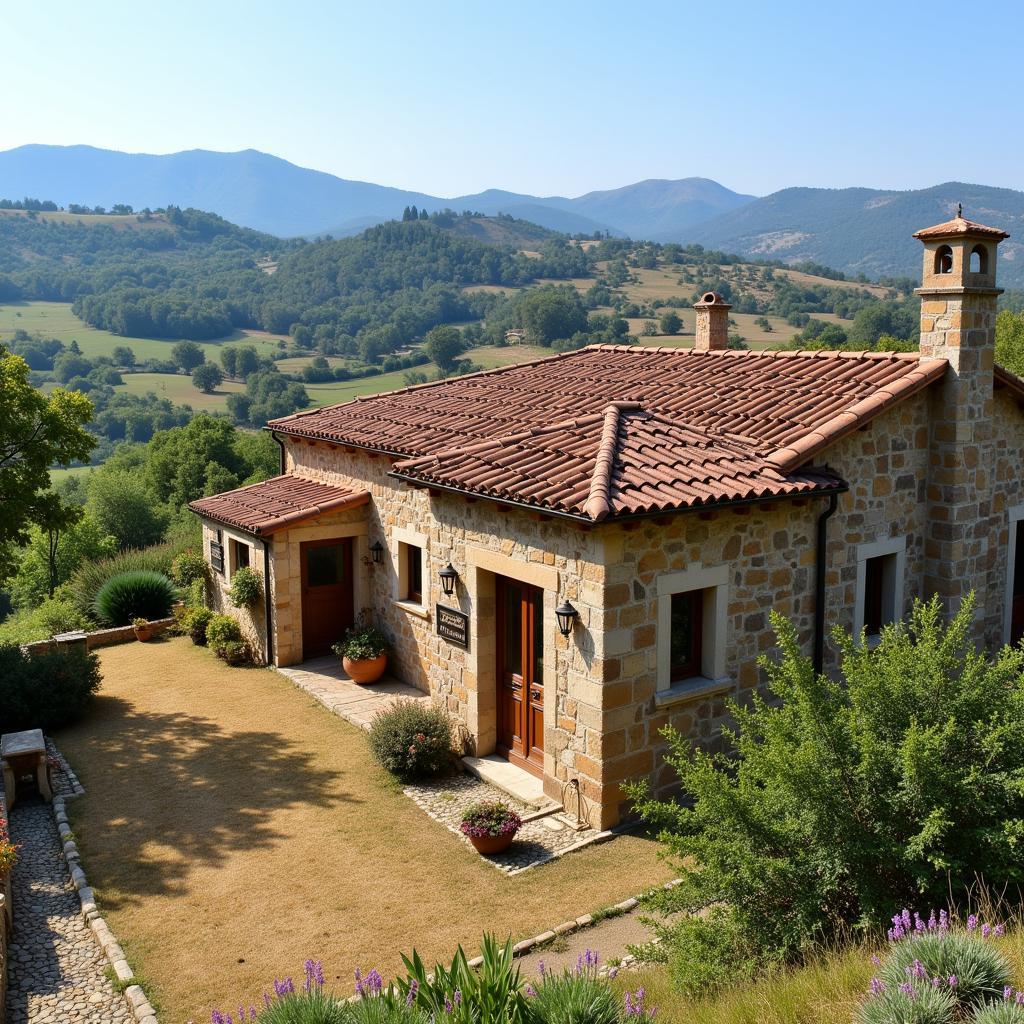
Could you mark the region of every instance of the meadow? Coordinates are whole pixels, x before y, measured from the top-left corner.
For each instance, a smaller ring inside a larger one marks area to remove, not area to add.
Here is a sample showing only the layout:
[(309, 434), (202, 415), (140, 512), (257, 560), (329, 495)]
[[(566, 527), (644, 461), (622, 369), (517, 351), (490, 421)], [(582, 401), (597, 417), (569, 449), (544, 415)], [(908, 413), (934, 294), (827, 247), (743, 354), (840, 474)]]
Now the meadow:
[[(169, 359), (175, 341), (122, 336), (91, 327), (72, 313), (70, 303), (36, 301), (0, 304), (0, 341), (9, 340), (19, 328), (31, 334), (37, 333), (47, 338), (53, 338), (68, 344), (73, 340), (77, 342), (83, 354), (88, 357), (111, 355), (115, 346), (126, 346), (132, 349), (137, 359)], [(287, 340), (285, 335), (273, 335), (259, 331), (237, 330), (230, 335), (212, 342), (198, 342), (209, 360), (219, 362), (218, 349), (227, 344), (253, 344), (261, 354), (270, 355), (278, 349), (278, 341)]]
[(190, 377), (182, 374), (123, 373), (124, 384), (115, 387), (115, 392), (142, 395), (152, 392), (159, 398), (165, 398), (178, 405), (188, 405), (197, 412), (227, 411), (226, 398), (231, 393), (245, 392), (244, 383), (231, 380), (224, 380), (213, 393), (207, 394), (196, 388)]

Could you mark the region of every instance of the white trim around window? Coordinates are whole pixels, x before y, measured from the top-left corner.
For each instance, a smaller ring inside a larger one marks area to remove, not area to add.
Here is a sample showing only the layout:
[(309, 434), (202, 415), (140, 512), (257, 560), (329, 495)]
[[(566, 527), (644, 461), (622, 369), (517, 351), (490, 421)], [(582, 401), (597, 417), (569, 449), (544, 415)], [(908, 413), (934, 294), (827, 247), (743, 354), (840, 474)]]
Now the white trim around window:
[[(664, 704), (689, 699), (727, 688), (730, 684), (726, 677), (729, 566), (698, 567), (662, 575), (656, 579), (657, 599), (657, 703)], [(673, 595), (699, 590), (704, 593), (700, 675), (674, 684), (671, 677), (671, 616)]]
[(883, 579), (883, 600), (882, 613), (883, 625), (902, 619), (904, 610), (904, 588), (906, 573), (906, 535), (858, 545), (856, 556), (856, 583), (853, 626), (853, 636), (858, 638), (864, 626), (866, 589), (866, 569), (868, 560), (878, 557), (895, 556)]
[[(423, 616), (429, 614), (431, 583), (429, 572), (429, 535), (403, 528), (394, 528), (391, 532), (391, 555), (394, 572), (393, 602), (399, 607), (409, 612)], [(407, 599), (408, 585), (406, 561), (404, 557), (405, 546), (412, 546), (420, 549), (422, 588), (421, 601), (417, 603)]]
[(1024, 504), (1011, 507), (1008, 511), (1008, 541), (1006, 551), (1006, 575), (1004, 595), (1003, 642), (1007, 643), (1011, 642), (1014, 586), (1014, 574), (1016, 559), (1017, 524), (1024, 519)]

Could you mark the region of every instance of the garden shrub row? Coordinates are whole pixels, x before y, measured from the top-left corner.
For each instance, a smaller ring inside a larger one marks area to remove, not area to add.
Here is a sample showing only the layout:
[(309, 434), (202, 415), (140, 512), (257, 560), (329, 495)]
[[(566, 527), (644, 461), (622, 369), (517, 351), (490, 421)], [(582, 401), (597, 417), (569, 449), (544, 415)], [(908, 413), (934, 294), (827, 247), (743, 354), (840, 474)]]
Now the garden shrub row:
[(40, 728), (47, 732), (74, 723), (84, 714), (92, 697), (99, 688), (101, 681), (98, 657), (83, 650), (72, 649), (28, 655), (15, 645), (0, 645), (0, 733)]

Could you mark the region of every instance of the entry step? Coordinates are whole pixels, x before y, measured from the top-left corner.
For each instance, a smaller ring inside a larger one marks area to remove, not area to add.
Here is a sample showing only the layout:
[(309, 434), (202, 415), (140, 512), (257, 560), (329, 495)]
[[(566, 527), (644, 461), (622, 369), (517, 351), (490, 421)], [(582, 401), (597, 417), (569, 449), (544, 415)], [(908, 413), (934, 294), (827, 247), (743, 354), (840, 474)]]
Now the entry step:
[(561, 809), (559, 805), (544, 794), (542, 780), (523, 769), (496, 755), (484, 757), (464, 756), (461, 762), (470, 773), (501, 790), (522, 803), (544, 814)]

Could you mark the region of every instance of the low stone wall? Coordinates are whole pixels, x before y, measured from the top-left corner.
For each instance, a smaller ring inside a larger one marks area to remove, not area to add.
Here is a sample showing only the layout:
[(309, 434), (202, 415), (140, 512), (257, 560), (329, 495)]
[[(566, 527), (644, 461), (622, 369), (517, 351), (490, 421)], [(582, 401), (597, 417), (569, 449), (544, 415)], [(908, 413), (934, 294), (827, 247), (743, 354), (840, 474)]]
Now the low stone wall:
[[(133, 626), (123, 626), (89, 632), (85, 634), (86, 646), (88, 650), (135, 641)], [(22, 645), (22, 649), (30, 654), (49, 652), (53, 650), (59, 645), (51, 638)], [(167, 631), (176, 621), (172, 616), (164, 619), (150, 621), (154, 636), (160, 635)]]

